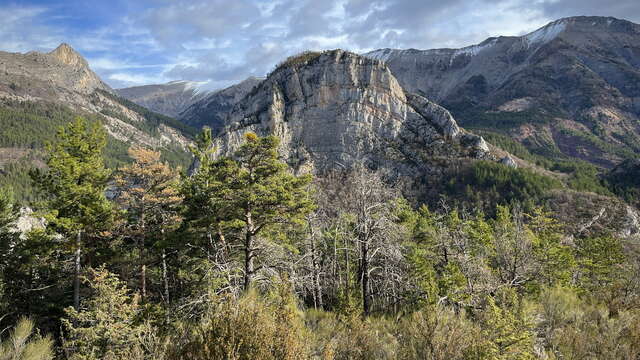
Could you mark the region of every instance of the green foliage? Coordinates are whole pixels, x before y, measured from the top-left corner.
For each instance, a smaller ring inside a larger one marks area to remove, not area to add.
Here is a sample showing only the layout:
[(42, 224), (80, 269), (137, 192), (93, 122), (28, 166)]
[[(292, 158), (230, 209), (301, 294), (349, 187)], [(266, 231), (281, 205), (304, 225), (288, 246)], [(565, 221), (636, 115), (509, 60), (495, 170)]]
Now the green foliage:
[(53, 340), (49, 337), (43, 337), (33, 334), (34, 330), (34, 324), (32, 320), (25, 318), (21, 318), (11, 332), (7, 339), (0, 343), (0, 360), (51, 360), (54, 358), (53, 345)]
[(613, 195), (598, 176), (600, 171), (596, 166), (581, 160), (574, 160), (570, 161), (556, 161), (548, 168), (553, 171), (559, 171), (570, 175), (568, 176), (567, 185), (574, 190), (585, 192), (592, 192), (603, 195), (609, 196)]
[(532, 247), (533, 253), (539, 265), (535, 278), (536, 286), (542, 286), (567, 285), (571, 282), (573, 274), (575, 270), (576, 262), (573, 249), (563, 242), (562, 227), (553, 217), (551, 213), (539, 207), (534, 210), (532, 214), (527, 215), (528, 219), (527, 227), (531, 231), (532, 239)]
[(640, 204), (640, 163), (636, 160), (627, 160), (618, 165), (616, 168), (605, 174), (605, 179), (611, 191), (628, 202), (635, 205)]
[(79, 118), (65, 128), (60, 128), (57, 133), (58, 142), (48, 145), (48, 157), (46, 161), (48, 168), (46, 172), (36, 170), (31, 173), (36, 185), (43, 193), (48, 208), (53, 211), (49, 219), (57, 228), (67, 234), (79, 231), (101, 230), (107, 227), (113, 216), (112, 205), (105, 197), (105, 192), (110, 172), (104, 165), (102, 151), (106, 144), (106, 135), (100, 124), (89, 125), (83, 118)]
[[(28, 173), (35, 164), (41, 162), (40, 150), (47, 144), (55, 141), (58, 129), (74, 121), (80, 113), (62, 105), (46, 102), (2, 100), (0, 104), (0, 135), (0, 147), (13, 148), (19, 152), (27, 149), (31, 150), (28, 155), (20, 159), (9, 161), (0, 168), (0, 186), (9, 185), (15, 189), (18, 200), (22, 203), (33, 203), (38, 199), (32, 185), (28, 180)], [(135, 104), (120, 99), (124, 105), (138, 112), (146, 118), (149, 122), (131, 122), (131, 124), (150, 134), (156, 134), (159, 124), (166, 124), (182, 131), (187, 135), (192, 134), (196, 131), (175, 120), (149, 111)], [(109, 136), (104, 151), (105, 162), (108, 168), (114, 169), (129, 162), (127, 155), (129, 144)], [(189, 154), (182, 149), (174, 146), (161, 149), (163, 158), (174, 166), (188, 167), (190, 161)], [(103, 123), (104, 116), (87, 113), (82, 115), (90, 124)], [(127, 119), (120, 115), (118, 117)]]
[[(312, 201), (311, 176), (294, 176), (278, 157), (278, 139), (248, 134), (239, 150), (228, 156), (217, 156), (210, 130), (199, 135), (192, 151), (198, 165), (192, 177), (179, 178), (154, 150), (132, 149), (133, 164), (121, 167), (110, 192), (119, 195), (109, 201), (104, 195), (110, 175), (102, 156), (107, 139), (98, 122), (78, 120), (59, 132), (59, 140), (47, 148), (47, 169), (32, 172), (43, 197), (42, 209), (49, 221), (46, 227), (20, 236), (9, 231), (17, 210), (8, 191), (0, 191), (0, 307), (10, 315), (0, 320), (13, 323), (25, 315), (38, 320), (38, 327), (63, 339), (59, 353), (73, 359), (529, 359), (538, 357), (550, 359), (636, 359), (640, 351), (640, 313), (638, 307), (640, 283), (640, 246), (608, 234), (584, 235), (557, 221), (558, 215), (535, 205), (545, 201), (546, 192), (563, 187), (559, 181), (525, 169), (514, 169), (490, 162), (473, 162), (446, 187), (454, 201), (472, 197), (482, 206), (471, 213), (461, 208), (414, 207), (385, 186), (378, 173), (363, 169), (349, 176), (327, 175), (316, 182), (318, 196)], [(601, 192), (595, 166), (557, 161), (544, 164), (566, 174), (572, 187)], [(127, 288), (150, 289), (143, 308)], [(71, 287), (68, 278), (85, 273), (87, 288)], [(101, 268), (84, 272), (80, 268), (105, 263), (119, 276)], [(84, 299), (75, 309), (67, 308), (79, 295)], [(365, 299), (372, 300), (363, 315)]]
[(490, 143), (524, 160), (541, 165), (549, 161), (544, 157), (534, 154), (532, 154), (528, 148), (522, 144), (516, 141), (511, 137), (495, 132), (486, 130), (475, 130), (474, 132), (481, 136)]
[(575, 292), (568, 288), (548, 288), (542, 295), (540, 299), (538, 314), (541, 320), (538, 326), (538, 330), (545, 340), (546, 355), (553, 359), (636, 359), (640, 354), (640, 339), (638, 331), (640, 327), (640, 315), (637, 311), (633, 312), (626, 311), (614, 316), (600, 306), (587, 303), (578, 297)]
[(582, 288), (587, 291), (596, 291), (608, 286), (615, 282), (623, 276), (622, 269), (622, 265), (625, 260), (622, 244), (619, 238), (612, 236), (601, 236), (580, 239), (577, 243), (577, 247), (576, 251), (580, 273), (579, 283)]
[(65, 333), (64, 348), (70, 360), (113, 360), (127, 358), (139, 358), (142, 351), (140, 338), (145, 330), (144, 326), (136, 322), (136, 318), (140, 310), (136, 297), (131, 298), (125, 285), (117, 276), (102, 268), (97, 269), (88, 269), (88, 276), (84, 279), (93, 293), (90, 298), (83, 302), (81, 309), (77, 311), (72, 308), (65, 309), (66, 317), (62, 321)]
[(486, 211), (487, 205), (492, 207), (496, 204), (511, 204), (516, 202), (525, 204), (527, 209), (531, 209), (536, 205), (543, 203), (549, 191), (553, 189), (561, 188), (562, 184), (558, 179), (539, 174), (530, 169), (518, 168), (512, 168), (498, 163), (486, 161), (476, 161), (469, 166), (456, 173), (447, 183), (445, 191), (453, 199), (473, 204)]
[(489, 345), (484, 338), (480, 327), (461, 314), (439, 306), (434, 306), (412, 313), (398, 322), (396, 333), (398, 344), (397, 359), (418, 359), (451, 360), (474, 359), (486, 358)]
[(222, 157), (214, 161), (210, 160), (210, 130), (207, 129), (198, 139), (199, 147), (192, 150), (199, 160), (201, 166), (194, 177), (186, 182), (183, 190), (188, 217), (191, 221), (212, 231), (217, 231), (220, 241), (224, 242), (223, 231), (230, 229), (244, 228), (244, 232), (241, 236), (241, 245), (244, 251), (245, 263), (245, 290), (250, 286), (255, 270), (253, 263), (255, 257), (254, 248), (255, 237), (271, 227), (303, 220), (305, 215), (313, 209), (313, 204), (309, 193), (310, 175), (296, 176), (290, 174), (286, 164), (278, 158), (277, 149), (280, 141), (273, 136), (261, 138), (251, 132), (245, 135), (246, 142), (235, 152), (233, 158)]
[(595, 135), (589, 132), (566, 128), (564, 128), (560, 131), (563, 135), (568, 136), (575, 137), (604, 152), (616, 155), (621, 157), (624, 159), (631, 159), (637, 156), (635, 152), (627, 147), (626, 146), (618, 145), (607, 142), (604, 141)]
[(31, 102), (27, 101), (21, 102), (17, 101), (3, 100), (0, 104), (0, 128), (3, 130), (0, 133), (0, 147), (24, 147), (34, 149), (43, 147), (45, 143), (54, 139), (58, 128), (65, 125), (74, 119), (77, 115), (65, 106), (43, 102)]
[(28, 314), (38, 320), (40, 328), (50, 332), (56, 331), (59, 327), (58, 319), (62, 316), (63, 308), (71, 304), (70, 289), (68, 279), (70, 275), (69, 269), (65, 266), (65, 262), (68, 258), (68, 253), (62, 250), (60, 241), (41, 230), (33, 230), (21, 239), (17, 236), (2, 239), (0, 243), (0, 270), (2, 270), (3, 290), (1, 303), (10, 309), (9, 319), (16, 321), (20, 315)]
[(535, 359), (533, 351), (533, 343), (534, 339), (533, 326), (525, 312), (522, 302), (512, 291), (505, 289), (498, 294), (498, 301), (490, 296), (486, 298), (486, 302), (483, 310), (479, 316), (479, 321), (483, 330), (482, 334), (489, 342), (488, 352), (485, 357), (491, 359), (523, 359)]
[(107, 115), (118, 118), (136, 127), (144, 132), (157, 135), (159, 126), (164, 125), (180, 130), (184, 134), (188, 136), (195, 136), (198, 130), (168, 116), (153, 112), (131, 101), (103, 90), (98, 89), (97, 92), (106, 97), (143, 116), (147, 120), (143, 123), (130, 121), (125, 117), (117, 112), (107, 109), (102, 111)]
[(4, 242), (9, 240), (5, 240), (7, 236), (11, 236), (13, 232), (11, 228), (12, 225), (17, 218), (17, 208), (14, 201), (13, 196), (13, 192), (8, 188), (0, 188), (0, 241)]
[(33, 167), (33, 158), (29, 157), (18, 160), (18, 161), (6, 163), (0, 171), (0, 185), (12, 189), (18, 203), (24, 205), (31, 205), (40, 200), (37, 193), (32, 184), (31, 178), (29, 174)]

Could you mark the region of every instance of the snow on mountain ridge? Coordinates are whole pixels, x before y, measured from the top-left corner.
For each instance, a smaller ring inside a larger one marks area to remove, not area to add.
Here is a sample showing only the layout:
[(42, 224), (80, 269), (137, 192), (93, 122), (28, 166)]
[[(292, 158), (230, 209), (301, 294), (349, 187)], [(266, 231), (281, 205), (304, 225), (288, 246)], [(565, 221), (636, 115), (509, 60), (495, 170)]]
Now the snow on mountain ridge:
[(539, 43), (545, 44), (554, 39), (561, 33), (566, 29), (566, 24), (564, 20), (559, 20), (548, 25), (542, 28), (523, 36), (524, 41), (529, 45)]

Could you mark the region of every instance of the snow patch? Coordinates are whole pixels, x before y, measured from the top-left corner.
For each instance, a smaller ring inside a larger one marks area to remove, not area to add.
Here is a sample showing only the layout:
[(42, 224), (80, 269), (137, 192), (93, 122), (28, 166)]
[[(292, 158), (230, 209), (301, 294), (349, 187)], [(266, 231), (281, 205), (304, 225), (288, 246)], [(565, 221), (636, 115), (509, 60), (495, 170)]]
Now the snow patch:
[(387, 62), (394, 53), (395, 51), (392, 49), (386, 48), (388, 49), (381, 49), (370, 52), (366, 54), (367, 57), (385, 62)]
[(544, 44), (556, 38), (560, 33), (566, 29), (566, 24), (563, 22), (554, 22), (540, 29), (528, 34), (524, 36), (524, 39), (527, 43), (529, 45), (536, 43), (540, 43)]
[(475, 45), (470, 46), (455, 50), (453, 54), (452, 59), (457, 57), (458, 56), (463, 55), (474, 56), (478, 54), (482, 51), (486, 49), (490, 48), (495, 45), (498, 39), (497, 38), (483, 44)]
[(181, 85), (184, 92), (191, 91), (193, 92), (194, 96), (198, 96), (210, 92), (210, 89), (207, 88), (208, 81), (199, 82), (195, 81), (180, 80), (176, 80), (168, 83), (168, 85)]

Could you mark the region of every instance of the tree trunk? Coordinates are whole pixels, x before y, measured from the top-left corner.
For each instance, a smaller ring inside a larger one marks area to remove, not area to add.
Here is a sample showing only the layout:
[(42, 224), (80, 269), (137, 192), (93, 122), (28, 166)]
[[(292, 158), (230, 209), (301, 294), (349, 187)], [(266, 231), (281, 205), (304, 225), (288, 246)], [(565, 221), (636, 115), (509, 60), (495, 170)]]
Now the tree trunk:
[(217, 224), (217, 234), (221, 244), (222, 248), (222, 253), (225, 262), (229, 259), (228, 253), (228, 249), (225, 236), (221, 226), (219, 225), (221, 224)]
[(141, 275), (140, 273), (141, 279), (141, 300), (144, 304), (146, 296), (146, 264), (143, 263), (141, 266)]
[(363, 309), (363, 313), (365, 316), (369, 315), (370, 311), (369, 283), (369, 273), (368, 269), (369, 265), (368, 260), (368, 247), (366, 241), (363, 241), (361, 245), (361, 254), (362, 258), (361, 263), (361, 283), (362, 293)]
[(253, 250), (254, 225), (253, 224), (251, 212), (247, 212), (245, 215), (246, 224), (245, 241), (244, 247), (245, 255), (245, 263), (244, 286), (244, 290), (246, 291), (250, 288), (253, 279), (254, 271), (254, 264), (253, 259), (254, 255)]
[(164, 291), (165, 302), (168, 306), (170, 302), (170, 296), (168, 278), (168, 273), (166, 257), (166, 252), (164, 248), (162, 251), (162, 271), (164, 290)]
[(322, 290), (320, 280), (320, 271), (317, 256), (315, 240), (315, 235), (312, 227), (310, 226), (311, 256), (313, 272), (314, 299), (314, 305), (317, 305), (319, 308), (323, 309)]
[(139, 259), (141, 268), (140, 269), (140, 284), (141, 298), (141, 302), (144, 303), (146, 298), (146, 267), (144, 254), (145, 252), (145, 235), (146, 228), (145, 224), (144, 207), (141, 216), (141, 229), (142, 229), (140, 238), (139, 247)]
[(77, 233), (76, 242), (75, 256), (74, 263), (75, 261), (74, 284), (74, 291), (73, 295), (74, 303), (74, 307), (76, 311), (79, 311), (80, 301), (80, 283), (81, 261), (81, 236), (82, 232), (80, 229)]

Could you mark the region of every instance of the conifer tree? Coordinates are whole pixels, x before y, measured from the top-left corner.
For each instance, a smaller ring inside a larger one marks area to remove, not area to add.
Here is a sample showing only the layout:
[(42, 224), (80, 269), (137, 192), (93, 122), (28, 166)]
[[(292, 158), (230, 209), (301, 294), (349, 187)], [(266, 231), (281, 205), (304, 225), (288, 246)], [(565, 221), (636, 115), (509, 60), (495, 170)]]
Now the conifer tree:
[(17, 218), (17, 210), (14, 203), (13, 198), (13, 194), (9, 189), (5, 188), (0, 188), (0, 241), (5, 242), (7, 236), (12, 236), (13, 231), (12, 225)]
[(32, 320), (25, 318), (21, 318), (11, 332), (8, 338), (0, 343), (0, 360), (50, 360), (54, 358), (53, 347), (53, 340), (48, 337), (44, 337), (34, 334), (34, 324)]
[[(160, 161), (160, 153), (158, 152), (137, 147), (129, 148), (129, 156), (135, 161), (131, 164), (120, 168), (116, 178), (116, 184), (119, 190), (118, 201), (124, 209), (127, 222), (127, 234), (134, 238), (139, 253), (140, 277), (140, 291), (143, 302), (147, 295), (147, 277), (146, 273), (147, 259), (147, 247), (151, 245), (157, 247), (162, 246), (166, 232), (175, 227), (179, 222), (178, 207), (182, 199), (178, 192), (178, 184), (179, 176), (177, 171), (173, 169), (167, 164)], [(165, 301), (168, 301), (169, 294), (166, 270), (166, 257), (163, 250), (163, 281)]]
[[(295, 176), (289, 173), (286, 163), (279, 160), (277, 150), (280, 140), (275, 136), (259, 137), (253, 133), (246, 133), (245, 142), (234, 155), (235, 164), (227, 164), (236, 173), (230, 184), (230, 198), (233, 205), (239, 210), (230, 214), (243, 224), (244, 230), (244, 238), (242, 242), (244, 253), (244, 290), (250, 289), (256, 270), (254, 260), (256, 256), (256, 237), (269, 226), (291, 222), (297, 220), (303, 220), (305, 215), (311, 211), (314, 207), (309, 193), (310, 175)], [(226, 158), (219, 160), (226, 163)]]
[[(212, 140), (211, 129), (205, 128), (196, 140), (196, 146), (190, 149), (195, 158), (196, 171), (182, 183), (182, 193), (184, 197), (185, 213), (185, 220), (193, 227), (205, 230), (207, 240), (207, 255), (211, 258), (228, 252), (228, 246), (225, 235), (227, 231), (228, 220), (238, 217), (232, 214), (238, 211), (231, 202), (231, 189), (230, 184), (236, 174), (236, 163), (230, 159), (224, 158), (217, 161), (214, 158), (215, 149)], [(217, 238), (217, 245), (213, 240), (213, 233)]]
[(137, 359), (142, 351), (140, 343), (141, 336), (145, 330), (145, 326), (135, 321), (140, 309), (137, 296), (130, 296), (129, 291), (121, 280), (117, 276), (102, 268), (88, 270), (88, 275), (85, 279), (93, 293), (78, 311), (72, 308), (66, 309), (67, 317), (61, 320), (65, 332), (64, 349), (71, 360)]
[(206, 130), (199, 138), (199, 147), (193, 150), (200, 166), (193, 178), (187, 181), (184, 189), (186, 200), (188, 217), (217, 233), (220, 241), (226, 247), (223, 229), (227, 223), (241, 228), (240, 244), (244, 254), (244, 289), (249, 290), (256, 271), (255, 260), (257, 253), (256, 237), (270, 226), (300, 220), (314, 208), (309, 193), (310, 175), (296, 176), (290, 174), (286, 164), (279, 160), (277, 150), (280, 141), (275, 137), (259, 137), (251, 132), (245, 135), (245, 143), (230, 157), (222, 157), (216, 160), (212, 160), (210, 132)]
[(88, 240), (97, 238), (102, 232), (108, 229), (113, 217), (112, 205), (105, 196), (106, 186), (111, 172), (105, 167), (102, 152), (106, 144), (106, 133), (99, 123), (88, 124), (83, 118), (78, 118), (65, 128), (59, 128), (57, 135), (58, 142), (47, 146), (48, 155), (46, 162), (48, 169), (45, 173), (35, 169), (31, 174), (36, 186), (40, 189), (45, 198), (46, 208), (51, 211), (46, 216), (54, 230), (64, 235), (74, 252), (74, 306), (78, 309), (80, 300), (80, 279), (82, 250)]

